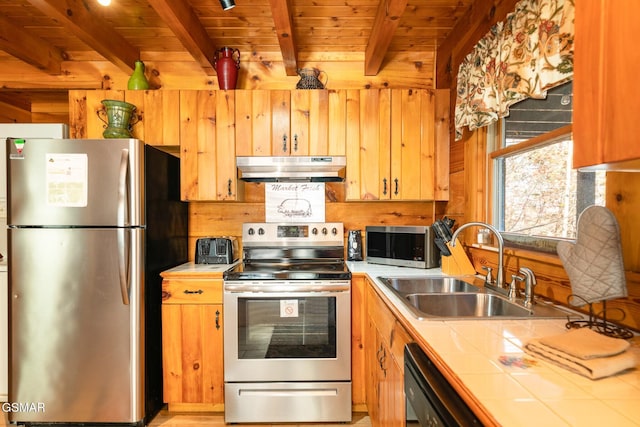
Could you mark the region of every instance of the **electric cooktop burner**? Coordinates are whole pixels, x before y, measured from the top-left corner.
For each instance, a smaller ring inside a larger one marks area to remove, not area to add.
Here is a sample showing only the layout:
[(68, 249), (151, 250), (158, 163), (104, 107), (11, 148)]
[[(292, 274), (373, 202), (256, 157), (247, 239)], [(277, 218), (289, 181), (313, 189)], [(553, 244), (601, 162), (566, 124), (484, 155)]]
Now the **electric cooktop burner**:
[(351, 280), (351, 273), (344, 262), (338, 261), (336, 262), (298, 262), (276, 263), (242, 263), (230, 270), (224, 273), (223, 277), (225, 281), (236, 280), (316, 280), (320, 279), (333, 280)]
[(351, 274), (344, 261), (344, 231), (342, 223), (245, 223), (243, 227), (243, 262), (223, 274), (224, 281), (257, 280), (351, 280)]

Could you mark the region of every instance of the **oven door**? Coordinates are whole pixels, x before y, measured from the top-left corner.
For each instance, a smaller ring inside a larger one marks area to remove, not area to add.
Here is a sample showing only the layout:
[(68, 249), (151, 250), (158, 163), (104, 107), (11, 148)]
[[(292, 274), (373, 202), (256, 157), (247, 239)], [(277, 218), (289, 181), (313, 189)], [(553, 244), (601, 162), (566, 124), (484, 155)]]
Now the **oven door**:
[(298, 281), (293, 282), (267, 281), (260, 283), (253, 281), (224, 282), (224, 348), (225, 382), (296, 381), (350, 381), (351, 369), (350, 280), (312, 282)]

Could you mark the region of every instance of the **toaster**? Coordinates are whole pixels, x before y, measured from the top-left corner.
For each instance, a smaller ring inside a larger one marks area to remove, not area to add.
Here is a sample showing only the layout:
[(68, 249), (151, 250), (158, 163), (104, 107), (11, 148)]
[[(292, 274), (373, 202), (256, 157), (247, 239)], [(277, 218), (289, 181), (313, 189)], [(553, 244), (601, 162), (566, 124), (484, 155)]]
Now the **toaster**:
[(196, 243), (195, 260), (195, 264), (231, 264), (238, 260), (239, 255), (237, 238), (233, 237), (205, 237), (197, 239)]

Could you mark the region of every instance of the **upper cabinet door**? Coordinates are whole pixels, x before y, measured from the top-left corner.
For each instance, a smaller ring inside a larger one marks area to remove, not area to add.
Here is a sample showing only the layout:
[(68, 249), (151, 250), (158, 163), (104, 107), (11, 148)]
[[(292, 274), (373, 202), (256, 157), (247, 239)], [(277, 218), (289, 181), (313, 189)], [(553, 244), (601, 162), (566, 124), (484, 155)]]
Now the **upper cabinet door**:
[(235, 91), (180, 91), (180, 99), (181, 145), (180, 149), (181, 171), (181, 199), (187, 201), (218, 201), (238, 199), (238, 183), (235, 162)]
[(347, 146), (347, 157), (346, 196), (347, 200), (390, 200), (390, 139), (391, 135), (390, 126), (391, 97), (389, 89), (374, 90), (348, 91), (348, 115), (351, 128)]
[(176, 147), (180, 145), (180, 117), (179, 90), (129, 90), (124, 92), (124, 100), (136, 106), (135, 117), (135, 121), (132, 127), (132, 137), (142, 140), (147, 144), (155, 146), (174, 146)]
[(270, 110), (263, 112), (270, 117), (272, 126), (271, 139), (271, 155), (278, 156), (286, 156), (292, 154), (292, 142), (290, 126), (291, 124), (291, 111), (290, 113), (291, 103), (290, 92), (285, 90), (276, 90), (271, 92), (270, 97)]
[(329, 92), (326, 90), (293, 90), (291, 96), (291, 130), (292, 140), (290, 146), (290, 151), (291, 155), (324, 155), (329, 154)]
[(576, 3), (575, 24), (573, 135), (574, 143), (574, 167), (584, 167), (640, 159), (640, 122), (637, 117), (640, 110), (640, 87), (637, 83), (637, 70), (640, 66), (640, 51), (634, 46), (640, 10), (640, 2), (633, 0), (583, 0)]
[(310, 90), (252, 90), (250, 91), (236, 91), (236, 123), (237, 155), (245, 156), (336, 155), (344, 155), (346, 143), (346, 91)]
[(290, 90), (241, 90), (236, 92), (236, 139), (237, 143), (236, 154), (240, 156), (277, 156), (290, 155), (290, 145), (291, 141), (290, 130)]
[(432, 90), (398, 89), (392, 91), (391, 130), (391, 198), (399, 200), (433, 200), (435, 184), (434, 154), (435, 148), (435, 96)]
[[(436, 185), (436, 145), (444, 147), (437, 152), (447, 152), (439, 161), (438, 175), (445, 178), (437, 183), (440, 188), (448, 188), (448, 168), (441, 170), (440, 163), (448, 163), (448, 132), (440, 126), (436, 127), (436, 92), (432, 90), (398, 89), (360, 90), (358, 101), (359, 144), (347, 145), (347, 200), (434, 200)], [(444, 200), (448, 195), (448, 191), (438, 191), (439, 200)], [(443, 141), (436, 142), (436, 132)], [(441, 99), (446, 101), (446, 93), (442, 93)]]

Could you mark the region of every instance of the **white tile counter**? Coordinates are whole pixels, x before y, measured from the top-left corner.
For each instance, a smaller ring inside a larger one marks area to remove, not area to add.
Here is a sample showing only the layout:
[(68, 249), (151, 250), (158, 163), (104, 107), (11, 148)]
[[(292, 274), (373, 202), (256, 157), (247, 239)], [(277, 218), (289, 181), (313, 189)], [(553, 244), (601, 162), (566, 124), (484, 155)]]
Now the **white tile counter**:
[(626, 371), (615, 376), (596, 380), (592, 380), (528, 355), (521, 348), (531, 338), (540, 338), (565, 332), (565, 319), (529, 320), (462, 320), (452, 321), (430, 320), (417, 320), (395, 294), (377, 281), (376, 276), (441, 276), (440, 269), (417, 269), (370, 264), (363, 262), (347, 262), (352, 273), (365, 273), (378, 284), (379, 288), (412, 328), (423, 337), (480, 403), (504, 426), (618, 426), (640, 426), (640, 341), (637, 337), (633, 339), (631, 351), (635, 352), (639, 364), (636, 369)]
[(197, 264), (193, 262), (188, 262), (164, 271), (160, 274), (163, 278), (168, 277), (176, 278), (180, 277), (195, 278), (203, 278), (211, 276), (216, 277), (222, 277), (222, 273), (240, 263), (238, 262), (231, 264)]

